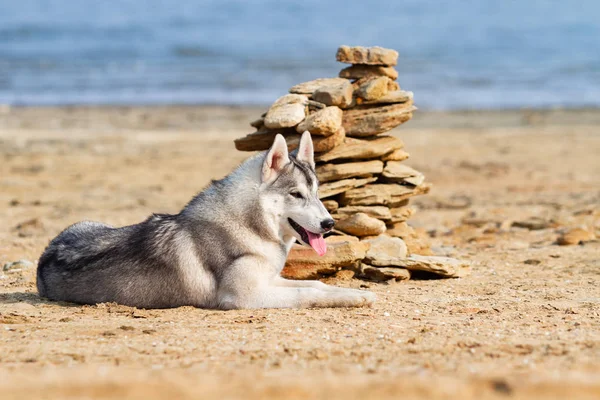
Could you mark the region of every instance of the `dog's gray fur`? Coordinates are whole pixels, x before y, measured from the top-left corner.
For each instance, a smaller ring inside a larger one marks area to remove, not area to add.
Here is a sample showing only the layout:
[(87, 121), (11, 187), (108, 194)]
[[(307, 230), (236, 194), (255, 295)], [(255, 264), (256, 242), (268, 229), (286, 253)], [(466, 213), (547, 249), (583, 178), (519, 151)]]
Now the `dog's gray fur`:
[(248, 159), (226, 178), (213, 182), (176, 215), (156, 214), (139, 224), (118, 228), (95, 222), (79, 222), (69, 227), (52, 240), (39, 260), (37, 275), (37, 285), (40, 295), (50, 299), (87, 304), (111, 302), (144, 308), (164, 308), (188, 305), (206, 308), (234, 309), (239, 308), (280, 308), (358, 306), (372, 303), (376, 297), (370, 292), (329, 286), (317, 281), (294, 281), (281, 278), (280, 274), (292, 244), (302, 237), (290, 226), (289, 217), (311, 232), (322, 233), (321, 221), (332, 218), (318, 198), (318, 184), (314, 168), (312, 140), (307, 132), (302, 137), (297, 155), (289, 155), (283, 136), (277, 136), (271, 149)]

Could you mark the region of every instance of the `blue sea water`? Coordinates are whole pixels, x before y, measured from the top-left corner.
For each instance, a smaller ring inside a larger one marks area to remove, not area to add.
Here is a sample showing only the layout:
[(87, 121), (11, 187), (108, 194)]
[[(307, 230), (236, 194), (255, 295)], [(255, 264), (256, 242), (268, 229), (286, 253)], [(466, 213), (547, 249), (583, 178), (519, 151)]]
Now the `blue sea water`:
[(340, 44), (390, 47), (399, 51), (399, 83), (403, 89), (414, 91), (417, 105), (424, 109), (448, 109), (600, 106), (600, 0), (526, 0), (437, 0), (354, 0), (338, 1), (316, 0), (292, 1), (274, 0), (0, 0), (0, 103), (20, 105), (91, 104), (268, 104), (294, 84), (319, 77), (335, 76), (344, 65), (335, 62), (335, 51)]

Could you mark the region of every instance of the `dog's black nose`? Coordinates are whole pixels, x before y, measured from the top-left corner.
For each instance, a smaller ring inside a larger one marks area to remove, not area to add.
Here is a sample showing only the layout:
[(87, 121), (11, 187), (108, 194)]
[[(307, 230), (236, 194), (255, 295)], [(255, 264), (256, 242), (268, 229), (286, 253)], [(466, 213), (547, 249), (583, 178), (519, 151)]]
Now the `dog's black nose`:
[(334, 227), (335, 223), (336, 222), (332, 219), (326, 219), (322, 221), (321, 222), (321, 226), (324, 230), (328, 231), (332, 229)]

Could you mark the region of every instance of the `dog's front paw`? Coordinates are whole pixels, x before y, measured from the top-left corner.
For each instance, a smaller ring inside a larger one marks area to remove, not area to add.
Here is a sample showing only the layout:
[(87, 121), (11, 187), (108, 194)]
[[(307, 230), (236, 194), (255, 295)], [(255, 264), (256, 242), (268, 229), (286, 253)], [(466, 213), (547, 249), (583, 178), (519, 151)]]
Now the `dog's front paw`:
[(355, 307), (359, 307), (370, 306), (376, 301), (376, 295), (372, 292), (356, 289), (341, 289), (346, 295), (347, 306)]
[(364, 305), (369, 306), (370, 306), (376, 301), (377, 297), (373, 292), (365, 291), (361, 291), (361, 296), (364, 302)]

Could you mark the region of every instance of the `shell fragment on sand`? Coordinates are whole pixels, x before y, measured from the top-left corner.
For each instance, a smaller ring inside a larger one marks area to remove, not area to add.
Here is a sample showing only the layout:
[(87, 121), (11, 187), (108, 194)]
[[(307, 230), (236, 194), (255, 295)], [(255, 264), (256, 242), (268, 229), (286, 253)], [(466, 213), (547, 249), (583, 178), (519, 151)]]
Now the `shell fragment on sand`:
[(328, 136), (338, 132), (342, 124), (343, 112), (338, 106), (329, 106), (313, 113), (307, 117), (298, 125), (296, 129), (298, 133), (303, 133), (304, 131), (308, 131), (314, 135), (319, 135)]
[(341, 108), (347, 108), (352, 104), (353, 98), (353, 87), (349, 80), (343, 79), (341, 82), (333, 83), (319, 87), (312, 93), (312, 99), (328, 106), (337, 106)]
[(35, 265), (34, 263), (25, 259), (21, 259), (21, 260), (10, 262), (5, 263), (2, 268), (2, 271), (9, 273), (21, 272), (24, 270), (30, 269), (34, 267)]
[(374, 159), (390, 153), (395, 150), (403, 148), (404, 144), (400, 139), (392, 136), (382, 136), (379, 137), (364, 139), (345, 138), (343, 144), (326, 153), (314, 156), (316, 161), (327, 161), (347, 159), (357, 160)]
[(340, 46), (337, 51), (336, 56), (336, 60), (343, 63), (354, 64), (380, 65), (383, 66), (394, 66), (397, 64), (398, 54), (395, 50), (383, 48), (378, 46), (372, 47), (365, 47), (357, 46), (353, 47), (347, 46)]
[(395, 81), (398, 77), (398, 73), (393, 67), (389, 67), (369, 65), (359, 64), (355, 64), (341, 70), (338, 76), (342, 78), (353, 79), (358, 79), (376, 77), (381, 76), (385, 76)]
[(394, 104), (384, 106), (370, 105), (359, 106), (344, 111), (343, 120), (343, 126), (345, 127), (347, 136), (356, 137), (365, 137), (377, 135), (388, 131), (412, 118), (412, 112), (417, 109), (410, 102)]
[(356, 213), (347, 218), (338, 221), (335, 226), (337, 230), (341, 231), (348, 234), (360, 237), (378, 235), (386, 231), (386, 227), (383, 221), (371, 217), (363, 213)]
[(339, 203), (344, 206), (377, 205), (382, 205), (392, 207), (400, 205), (405, 200), (411, 197), (427, 193), (430, 188), (429, 184), (425, 183), (419, 186), (413, 187), (404, 186), (399, 184), (371, 184), (363, 187), (351, 189), (345, 192), (340, 196)]
[(267, 128), (274, 129), (292, 127), (296, 126), (305, 119), (308, 101), (307, 96), (296, 94), (288, 94), (277, 99), (269, 109), (264, 119), (264, 124)]
[(293, 279), (312, 279), (320, 277), (322, 275), (329, 275), (335, 273), (340, 267), (351, 266), (364, 258), (368, 245), (352, 239), (344, 237), (336, 237), (332, 236), (325, 239), (327, 246), (327, 253), (323, 256), (318, 256), (313, 249), (305, 246), (294, 245), (289, 254), (284, 268), (282, 272), (282, 276)]
[(336, 181), (326, 183), (319, 186), (319, 198), (322, 199), (336, 195), (344, 192), (353, 188), (359, 187), (375, 181), (378, 178), (372, 177), (374, 178), (354, 179), (355, 178)]
[(387, 181), (394, 182), (403, 182), (408, 183), (412, 185), (417, 186), (423, 183), (425, 178), (423, 174), (418, 171), (400, 162), (396, 161), (388, 161), (385, 166), (382, 175)]
[(326, 182), (338, 180), (354, 177), (370, 177), (377, 174), (381, 174), (383, 170), (384, 164), (382, 161), (376, 160), (370, 160), (372, 161), (356, 162), (337, 164), (325, 164), (317, 166), (316, 171), (319, 181), (323, 183)]
[(320, 78), (314, 80), (301, 83), (290, 88), (289, 92), (296, 94), (303, 94), (312, 96), (313, 93), (318, 89), (325, 86), (333, 86), (348, 83), (350, 82), (346, 79), (342, 78)]

